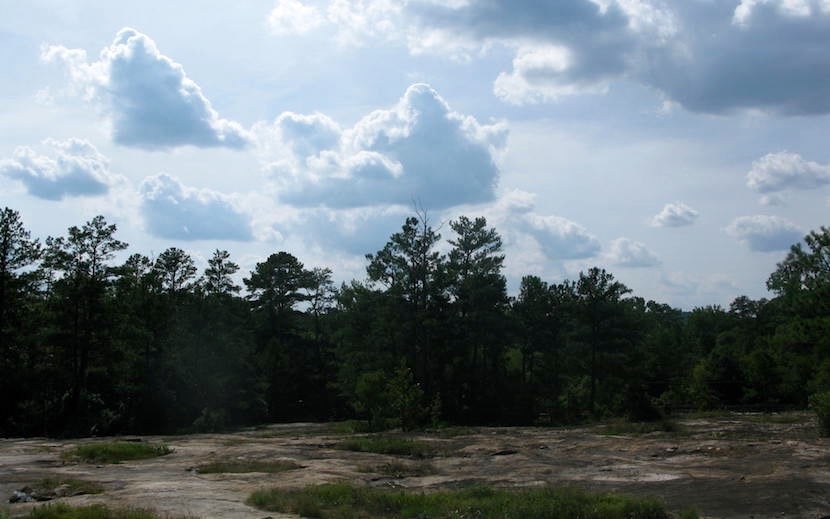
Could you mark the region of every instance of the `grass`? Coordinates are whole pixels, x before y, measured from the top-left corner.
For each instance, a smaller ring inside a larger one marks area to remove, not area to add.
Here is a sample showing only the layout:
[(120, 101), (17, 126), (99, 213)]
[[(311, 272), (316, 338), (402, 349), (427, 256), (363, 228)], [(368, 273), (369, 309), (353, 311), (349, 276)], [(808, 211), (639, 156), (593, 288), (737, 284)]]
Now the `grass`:
[(363, 436), (344, 440), (337, 444), (336, 448), (350, 451), (392, 455), (417, 457), (421, 458), (431, 456), (435, 454), (434, 450), (425, 442), (392, 436)]
[(247, 500), (248, 504), (267, 511), (299, 514), (304, 517), (327, 519), (356, 518), (365, 519), (395, 519), (400, 518), (423, 519), (463, 519), (470, 518), (537, 519), (572, 518), (591, 519), (664, 519), (672, 517), (657, 499), (609, 494), (594, 494), (576, 490), (551, 488), (511, 490), (475, 487), (454, 491), (444, 491), (426, 494), (354, 486), (349, 484), (327, 484), (298, 490), (264, 490), (256, 492)]
[(44, 495), (53, 494), (57, 488), (62, 487), (60, 497), (81, 495), (88, 494), (98, 494), (104, 492), (104, 487), (98, 483), (89, 481), (72, 478), (45, 478), (31, 485), (31, 493)]
[(746, 415), (746, 419), (752, 422), (758, 423), (781, 424), (787, 425), (794, 424), (805, 423), (808, 419), (804, 413), (792, 412), (787, 412), (785, 413), (767, 413)]
[(397, 479), (409, 477), (420, 477), (435, 474), (437, 471), (433, 465), (424, 461), (412, 463), (406, 463), (396, 461), (375, 465), (363, 465), (357, 468), (359, 472), (368, 473), (377, 473), (392, 477)]
[(160, 519), (167, 516), (161, 516), (150, 511), (139, 509), (113, 509), (103, 505), (95, 505), (75, 507), (60, 503), (33, 508), (27, 516), (23, 516), (29, 519)]
[(67, 451), (62, 455), (65, 461), (80, 461), (90, 463), (119, 463), (123, 461), (142, 460), (166, 455), (171, 453), (172, 449), (166, 445), (137, 442), (106, 442), (81, 445)]
[(364, 420), (348, 420), (346, 421), (336, 422), (328, 424), (326, 431), (327, 433), (336, 434), (352, 434), (372, 432), (369, 422)]
[(657, 432), (675, 433), (682, 432), (681, 426), (673, 420), (664, 419), (653, 422), (633, 422), (622, 420), (609, 423), (601, 427), (598, 433), (608, 435), (639, 435)]
[(253, 473), (253, 472), (274, 474), (303, 467), (291, 461), (230, 460), (219, 460), (195, 467), (200, 474), (223, 473)]

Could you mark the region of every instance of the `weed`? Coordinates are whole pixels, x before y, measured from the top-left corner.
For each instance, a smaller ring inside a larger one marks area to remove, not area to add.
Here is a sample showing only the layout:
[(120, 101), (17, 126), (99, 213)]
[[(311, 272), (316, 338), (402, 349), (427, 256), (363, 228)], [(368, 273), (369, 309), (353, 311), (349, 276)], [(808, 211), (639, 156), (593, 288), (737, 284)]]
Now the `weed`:
[(819, 435), (825, 437), (830, 436), (830, 391), (825, 391), (825, 392), (813, 394), (810, 398), (809, 401), (810, 408), (816, 413), (818, 419)]
[(78, 446), (63, 453), (62, 458), (67, 461), (79, 461), (91, 463), (119, 463), (123, 461), (139, 460), (163, 456), (171, 453), (172, 449), (166, 445), (160, 444), (152, 444), (140, 442), (108, 442), (104, 443), (95, 443)]
[(600, 434), (611, 435), (638, 435), (656, 432), (676, 433), (681, 431), (681, 427), (677, 422), (666, 419), (653, 422), (643, 422), (615, 421), (603, 426), (600, 430)]
[(59, 503), (33, 508), (27, 517), (29, 519), (159, 519), (161, 516), (149, 511), (140, 509), (112, 509), (100, 504), (95, 505), (75, 507)]
[(98, 494), (104, 492), (104, 487), (98, 483), (72, 478), (53, 478), (45, 478), (31, 485), (29, 493), (39, 495), (55, 495), (58, 497), (72, 496), (88, 494)]
[(202, 474), (219, 473), (250, 473), (254, 472), (265, 473), (278, 473), (303, 467), (291, 461), (285, 461), (281, 460), (277, 461), (241, 460), (219, 460), (196, 467), (197, 471)]
[(445, 491), (426, 494), (355, 486), (348, 484), (327, 484), (298, 490), (283, 490), (277, 489), (257, 491), (248, 499), (247, 503), (263, 510), (298, 514), (322, 519), (352, 517), (368, 519), (419, 518), (444, 518), (451, 519), (497, 517), (504, 519), (575, 517), (590, 519), (665, 519), (671, 517), (657, 499), (609, 494), (594, 494), (577, 490), (552, 488), (511, 490), (473, 487), (455, 491)]
[(358, 472), (371, 473), (378, 473), (395, 478), (420, 477), (437, 473), (435, 467), (431, 464), (423, 461), (414, 463), (405, 463), (397, 461), (376, 465), (365, 465), (358, 467)]
[(391, 436), (364, 436), (347, 439), (342, 441), (336, 447), (343, 450), (381, 454), (418, 457), (426, 457), (434, 455), (434, 451), (426, 443), (419, 441)]

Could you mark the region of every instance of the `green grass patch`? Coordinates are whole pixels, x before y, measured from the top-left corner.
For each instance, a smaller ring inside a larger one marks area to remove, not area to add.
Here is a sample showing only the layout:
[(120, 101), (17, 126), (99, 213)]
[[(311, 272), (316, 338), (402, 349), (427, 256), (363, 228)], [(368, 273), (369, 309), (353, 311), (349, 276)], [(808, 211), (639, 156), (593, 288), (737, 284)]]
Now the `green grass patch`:
[(791, 412), (787, 413), (767, 413), (746, 415), (746, 417), (749, 421), (757, 423), (780, 424), (786, 425), (803, 423), (807, 422), (807, 420), (804, 413)]
[(166, 445), (137, 442), (109, 442), (105, 443), (96, 443), (81, 445), (67, 451), (62, 455), (65, 461), (80, 461), (90, 463), (119, 463), (123, 461), (142, 460), (166, 455), (171, 453), (172, 449)]
[(200, 474), (223, 473), (251, 473), (255, 472), (268, 473), (278, 473), (303, 467), (291, 461), (286, 461), (282, 460), (276, 461), (246, 460), (220, 460), (197, 466), (196, 469)]
[(162, 518), (171, 519), (166, 516), (161, 516), (150, 511), (139, 509), (116, 509), (110, 508), (104, 505), (95, 505), (74, 507), (61, 503), (56, 503), (35, 508), (25, 517), (29, 519), (160, 519)]
[(427, 443), (420, 441), (392, 436), (362, 436), (347, 439), (340, 442), (336, 446), (336, 448), (350, 451), (392, 455), (417, 457), (421, 458), (435, 455), (435, 451)]
[(369, 422), (364, 420), (346, 420), (348, 421), (336, 422), (328, 424), (325, 432), (332, 434), (356, 434), (373, 432)]
[(682, 428), (677, 422), (667, 419), (651, 422), (632, 422), (623, 420), (612, 422), (601, 427), (598, 432), (607, 435), (639, 435), (657, 432), (670, 433), (677, 433), (682, 432)]
[(420, 477), (435, 474), (437, 471), (433, 465), (424, 461), (406, 463), (398, 461), (394, 461), (377, 465), (363, 465), (358, 467), (358, 472), (369, 473), (376, 473), (395, 478)]
[(503, 519), (543, 519), (566, 518), (595, 519), (665, 519), (672, 517), (660, 502), (654, 498), (632, 497), (614, 494), (594, 494), (576, 490), (547, 488), (514, 490), (473, 487), (456, 491), (444, 491), (426, 494), (355, 486), (348, 484), (328, 484), (297, 490), (264, 490), (253, 493), (246, 503), (266, 511), (298, 514), (304, 517), (327, 519), (358, 518), (363, 519), (395, 519), (399, 518), (426, 519), (496, 518)]

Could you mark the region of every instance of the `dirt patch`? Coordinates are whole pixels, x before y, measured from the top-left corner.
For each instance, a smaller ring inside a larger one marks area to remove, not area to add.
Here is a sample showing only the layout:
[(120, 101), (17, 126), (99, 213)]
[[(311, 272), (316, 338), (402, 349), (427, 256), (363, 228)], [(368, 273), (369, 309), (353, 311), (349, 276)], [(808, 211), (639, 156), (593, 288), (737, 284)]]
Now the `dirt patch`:
[[(427, 490), (479, 483), (503, 486), (565, 485), (597, 490), (660, 496), (672, 511), (695, 507), (703, 517), (758, 518), (819, 518), (830, 514), (830, 440), (817, 438), (815, 424), (810, 414), (798, 414), (783, 420), (747, 415), (680, 420), (680, 432), (656, 432), (639, 435), (606, 435), (600, 427), (564, 428), (469, 428), (450, 433), (405, 435), (430, 445), (437, 455), (426, 460), (341, 450), (335, 447), (346, 435), (331, 433), (327, 426), (318, 424), (291, 424), (229, 434), (142, 438), (147, 442), (168, 444), (175, 451), (161, 458), (111, 465), (72, 464), (61, 461), (61, 453), (77, 445), (101, 440), (60, 441), (40, 439), (0, 439), (0, 497), (5, 501), (19, 489), (45, 478), (70, 478), (97, 483), (104, 487), (104, 493), (60, 498), (74, 504), (101, 502), (116, 506), (132, 506), (155, 509), (163, 513), (205, 518), (256, 519), (281, 516), (258, 511), (243, 503), (251, 491), (269, 486), (295, 487), (341, 480), (356, 481), (375, 486)], [(249, 461), (285, 461), (303, 468), (273, 474), (261, 473), (201, 474), (192, 468), (214, 461), (235, 459)], [(24, 513), (33, 503), (6, 504), (13, 516)], [(387, 470), (383, 467), (414, 467), (420, 462), (430, 470)]]

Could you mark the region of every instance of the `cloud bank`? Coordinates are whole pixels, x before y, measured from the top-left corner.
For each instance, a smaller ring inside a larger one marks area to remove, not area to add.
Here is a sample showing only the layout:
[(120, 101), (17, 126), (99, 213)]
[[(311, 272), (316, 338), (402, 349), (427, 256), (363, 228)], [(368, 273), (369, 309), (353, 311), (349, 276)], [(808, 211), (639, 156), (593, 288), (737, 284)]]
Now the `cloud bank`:
[[(432, 0), (414, 0), (396, 5), (388, 0), (331, 0), (328, 21), (347, 31), (370, 36), (399, 34), (414, 54), (427, 52), (472, 60), (496, 45), (516, 50), (511, 71), (504, 71), (494, 80), (494, 93), (509, 103), (519, 104), (555, 101), (565, 95), (605, 92), (612, 81), (633, 81), (654, 89), (667, 100), (694, 112), (718, 114), (749, 110), (782, 115), (806, 115), (830, 113), (830, 92), (824, 87), (830, 79), (830, 9), (825, 0), (743, 0), (737, 5), (733, 2), (663, 2), (656, 0), (562, 0), (555, 2), (504, 0), (439, 2)], [(334, 9), (352, 16), (332, 17)]]
[(197, 189), (182, 185), (175, 177), (162, 173), (145, 179), (140, 185), (141, 211), (147, 230), (156, 237), (181, 240), (223, 240), (248, 241), (253, 239), (250, 217), (237, 207), (230, 196), (206, 189)]
[(43, 142), (45, 152), (41, 154), (29, 147), (17, 147), (12, 158), (0, 160), (0, 174), (19, 181), (24, 185), (30, 195), (47, 200), (61, 200), (66, 197), (95, 196), (107, 194), (112, 186), (123, 180), (121, 177), (112, 173), (109, 168), (109, 161), (89, 142), (79, 139), (60, 140), (48, 139)]
[(44, 47), (41, 57), (46, 62), (62, 62), (66, 67), (73, 86), (80, 95), (100, 108), (110, 124), (113, 141), (121, 145), (153, 150), (183, 146), (243, 148), (249, 143), (249, 135), (239, 124), (219, 117), (197, 84), (187, 76), (182, 66), (160, 53), (154, 41), (147, 36), (131, 28), (124, 28), (118, 32), (112, 44), (102, 50), (97, 60), (88, 62), (85, 50), (53, 45)]

